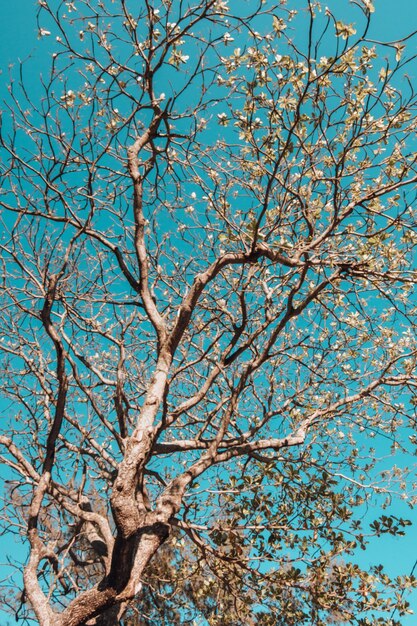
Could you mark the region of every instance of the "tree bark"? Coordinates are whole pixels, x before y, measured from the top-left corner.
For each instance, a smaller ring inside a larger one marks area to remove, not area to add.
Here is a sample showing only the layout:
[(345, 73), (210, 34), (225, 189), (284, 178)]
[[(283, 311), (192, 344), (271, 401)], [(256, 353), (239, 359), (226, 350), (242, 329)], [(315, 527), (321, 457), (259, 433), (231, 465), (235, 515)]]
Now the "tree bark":
[[(81, 626), (85, 624), (97, 626), (113, 626), (119, 623), (118, 618), (123, 614), (128, 602), (138, 594), (141, 588), (141, 578), (144, 570), (158, 549), (168, 537), (170, 528), (169, 523), (164, 523), (158, 520), (152, 519), (152, 514), (149, 514), (149, 523), (141, 527), (131, 536), (127, 538), (118, 535), (114, 546), (110, 571), (108, 575), (94, 588), (82, 594), (72, 602), (55, 622), (53, 626)], [(92, 621), (95, 617), (97, 621)]]
[(87, 626), (118, 626), (125, 610), (126, 610), (126, 603), (119, 603), (107, 610), (95, 619), (91, 620), (87, 623)]

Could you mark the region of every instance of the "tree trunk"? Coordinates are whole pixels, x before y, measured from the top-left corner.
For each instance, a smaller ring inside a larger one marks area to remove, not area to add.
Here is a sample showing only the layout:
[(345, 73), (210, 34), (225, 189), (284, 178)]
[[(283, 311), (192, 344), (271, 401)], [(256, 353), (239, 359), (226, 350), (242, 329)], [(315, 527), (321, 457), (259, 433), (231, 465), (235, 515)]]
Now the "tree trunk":
[(119, 626), (120, 620), (126, 608), (126, 603), (118, 604), (105, 611), (105, 612), (93, 620), (89, 621), (86, 626)]

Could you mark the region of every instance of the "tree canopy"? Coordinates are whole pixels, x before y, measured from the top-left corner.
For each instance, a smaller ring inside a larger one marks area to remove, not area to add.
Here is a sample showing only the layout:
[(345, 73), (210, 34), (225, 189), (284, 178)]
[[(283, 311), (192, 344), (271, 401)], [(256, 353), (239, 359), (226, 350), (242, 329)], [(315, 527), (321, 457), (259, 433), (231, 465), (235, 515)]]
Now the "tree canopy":
[[(44, 56), (35, 98), (29, 88), (25, 63), (13, 76), (3, 109), (1, 135), (1, 364), (4, 382), (2, 394), (8, 424), (0, 438), (1, 459), (8, 467), (3, 523), (25, 538), (28, 551), (17, 617), (46, 626), (124, 624), (295, 625), (354, 624), (395, 624), (408, 607), (404, 590), (417, 585), (413, 575), (391, 579), (380, 566), (362, 568), (356, 552), (373, 536), (402, 533), (409, 522), (389, 508), (394, 494), (414, 505), (413, 488), (401, 457), (416, 450), (416, 267), (417, 101), (408, 44), (413, 38), (385, 42), (370, 35), (374, 8), (371, 0), (323, 4), (314, 0), (142, 0), (39, 0), (38, 31)], [(377, 519), (363, 518), (369, 502), (387, 508)]]

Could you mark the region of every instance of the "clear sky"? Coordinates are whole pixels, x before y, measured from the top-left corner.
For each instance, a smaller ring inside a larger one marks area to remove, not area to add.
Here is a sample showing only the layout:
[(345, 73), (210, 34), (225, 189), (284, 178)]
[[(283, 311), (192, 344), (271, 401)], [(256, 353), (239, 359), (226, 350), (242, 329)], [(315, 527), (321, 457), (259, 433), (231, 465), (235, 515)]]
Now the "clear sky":
[[(36, 18), (36, 2), (32, 0), (0, 0), (0, 24), (2, 24), (2, 35), (0, 39), (0, 96), (4, 94), (8, 80), (9, 64), (15, 64), (14, 75), (17, 76), (18, 63), (32, 56), (34, 61), (27, 66), (31, 69), (26, 75), (28, 81), (33, 85), (39, 84), (39, 75), (49, 63), (48, 48), (53, 42), (38, 41)], [(411, 519), (414, 523), (403, 539), (388, 537), (375, 543), (369, 550), (360, 555), (361, 565), (366, 567), (366, 563), (382, 563), (390, 574), (410, 573), (417, 559), (417, 511), (411, 511), (402, 503), (393, 503), (392, 513)], [(380, 40), (398, 39), (408, 34), (410, 30), (417, 27), (417, 0), (375, 0), (376, 11), (370, 36)], [(15, 552), (14, 540), (9, 537), (0, 537), (0, 579), (4, 578), (8, 571), (4, 565), (6, 558), (6, 552)], [(412, 597), (412, 606), (416, 615), (401, 621), (407, 626), (417, 624), (417, 590)], [(409, 68), (410, 77), (417, 86), (417, 63)], [(328, 0), (329, 5), (339, 17), (343, 17), (337, 10), (339, 4), (337, 0)], [(292, 0), (291, 6), (305, 6), (304, 0)], [(3, 626), (6, 622), (0, 609), (0, 620)], [(374, 518), (378, 515), (371, 511), (369, 516)]]

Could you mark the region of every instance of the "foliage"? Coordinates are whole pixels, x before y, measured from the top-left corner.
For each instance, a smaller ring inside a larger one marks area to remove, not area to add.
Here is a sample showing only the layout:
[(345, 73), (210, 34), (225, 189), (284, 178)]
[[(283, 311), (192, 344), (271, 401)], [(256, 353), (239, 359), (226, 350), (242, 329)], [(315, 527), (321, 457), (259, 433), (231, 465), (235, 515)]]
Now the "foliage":
[(415, 308), (416, 261), (416, 96), (407, 71), (406, 40), (386, 43), (370, 39), (372, 1), (338, 3), (337, 13), (315, 1), (156, 0), (139, 3), (127, 0), (39, 0), (38, 28), (50, 71), (42, 76), (42, 97), (32, 98), (23, 66), (20, 82), (11, 81), (1, 130), (2, 282), (2, 365), (10, 428), (0, 439), (3, 460), (13, 472), (3, 518), (28, 540), (29, 555), (24, 571), (23, 620), (35, 616), (41, 626), (130, 623), (208, 623), (212, 626), (235, 624), (391, 624), (408, 609), (403, 590), (416, 585), (413, 576), (390, 580), (379, 565), (364, 572), (354, 559), (372, 535), (402, 534), (408, 522), (388, 512), (377, 520), (362, 519), (368, 502), (388, 506), (393, 493), (409, 499), (406, 470), (378, 458), (399, 453), (414, 453), (416, 367)]

